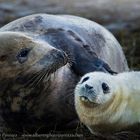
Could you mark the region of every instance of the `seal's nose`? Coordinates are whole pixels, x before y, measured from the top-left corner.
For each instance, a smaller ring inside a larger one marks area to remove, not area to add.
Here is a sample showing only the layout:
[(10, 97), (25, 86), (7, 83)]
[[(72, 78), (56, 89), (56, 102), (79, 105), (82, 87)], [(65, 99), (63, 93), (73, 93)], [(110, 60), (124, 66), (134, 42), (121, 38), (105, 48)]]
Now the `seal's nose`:
[(87, 85), (89, 84), (85, 84), (85, 88), (88, 90), (94, 89), (92, 88), (94, 87)]
[(64, 64), (67, 64), (68, 60), (68, 58), (67, 54), (63, 51), (58, 51), (57, 56), (59, 59), (63, 60)]

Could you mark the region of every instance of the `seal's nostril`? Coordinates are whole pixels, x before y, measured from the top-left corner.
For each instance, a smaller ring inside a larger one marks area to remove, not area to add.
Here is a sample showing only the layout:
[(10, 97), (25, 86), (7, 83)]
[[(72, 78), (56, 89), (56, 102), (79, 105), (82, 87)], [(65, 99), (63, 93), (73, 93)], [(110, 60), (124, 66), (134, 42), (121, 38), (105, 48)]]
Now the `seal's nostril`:
[(93, 88), (94, 87), (87, 85), (89, 84), (85, 84), (85, 88), (89, 90)]
[(67, 58), (67, 57), (66, 53), (62, 51), (63, 52), (59, 51), (57, 54), (57, 58), (58, 57), (63, 60), (66, 60)]
[(67, 57), (66, 53), (64, 52), (62, 52), (62, 55), (65, 60)]
[(66, 53), (64, 52), (62, 52), (63, 60), (64, 60), (64, 64), (67, 64), (68, 62), (68, 57)]
[(64, 59), (64, 57), (63, 53), (62, 53), (59, 51), (58, 50), (57, 57), (61, 58), (59, 59)]

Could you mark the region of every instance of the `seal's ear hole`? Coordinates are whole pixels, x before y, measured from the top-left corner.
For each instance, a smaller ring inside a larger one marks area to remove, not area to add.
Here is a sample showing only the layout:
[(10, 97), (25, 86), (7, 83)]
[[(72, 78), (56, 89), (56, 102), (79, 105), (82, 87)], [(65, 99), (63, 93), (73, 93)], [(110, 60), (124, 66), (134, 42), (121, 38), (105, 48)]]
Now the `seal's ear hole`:
[(2, 55), (1, 57), (0, 55), (0, 60), (1, 62), (6, 61), (6, 59), (9, 57), (6, 55)]

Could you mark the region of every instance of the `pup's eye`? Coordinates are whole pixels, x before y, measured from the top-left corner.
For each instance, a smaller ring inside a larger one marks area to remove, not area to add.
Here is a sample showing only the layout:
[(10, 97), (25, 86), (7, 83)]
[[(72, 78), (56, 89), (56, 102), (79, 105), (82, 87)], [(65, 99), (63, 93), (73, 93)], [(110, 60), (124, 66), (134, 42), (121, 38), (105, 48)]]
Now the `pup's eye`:
[(31, 49), (27, 48), (23, 48), (25, 49), (21, 49), (19, 53), (18, 53), (16, 57), (18, 58), (16, 59), (20, 62), (18, 63), (24, 63), (27, 59), (29, 53)]
[(81, 84), (88, 80), (89, 78), (90, 77), (86, 77), (82, 80)]
[(106, 83), (102, 83), (102, 87), (104, 94), (105, 94), (109, 93), (110, 89), (109, 87)]

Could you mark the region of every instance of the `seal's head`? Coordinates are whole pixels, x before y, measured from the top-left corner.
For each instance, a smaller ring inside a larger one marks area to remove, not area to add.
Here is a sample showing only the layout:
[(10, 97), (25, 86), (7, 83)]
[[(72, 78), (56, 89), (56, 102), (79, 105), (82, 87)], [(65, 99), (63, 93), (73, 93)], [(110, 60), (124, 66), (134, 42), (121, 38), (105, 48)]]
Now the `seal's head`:
[[(0, 32), (0, 91), (1, 99), (3, 103), (1, 104), (0, 102), (0, 106), (5, 114), (4, 118), (8, 117), (11, 111), (23, 111), (23, 107), (26, 112), (27, 106), (27, 101), (29, 105), (30, 104), (32, 104), (27, 100), (33, 100), (33, 96), (34, 98), (40, 93), (50, 84), (51, 74), (55, 72), (58, 69), (66, 64), (68, 60), (66, 54), (62, 51), (58, 50), (45, 42), (36, 39), (36, 40), (33, 39), (27, 35), (17, 32)], [(9, 108), (9, 112), (5, 110)]]
[(43, 70), (45, 71), (52, 72), (61, 67), (67, 63), (67, 59), (66, 54), (62, 51), (56, 49), (50, 45), (45, 42), (41, 41), (34, 40), (27, 35), (17, 32), (1, 32), (0, 35), (0, 75), (1, 79), (2, 77), (6, 78), (6, 77), (10, 78), (14, 77), (18, 77), (18, 75), (22, 73), (23, 75), (31, 73), (33, 74), (39, 72)]
[(113, 76), (109, 74), (98, 72), (92, 72), (94, 73), (89, 73), (82, 77), (80, 82), (78, 84), (76, 88), (75, 93), (76, 98), (80, 98), (78, 100), (83, 103), (89, 105), (93, 105), (94, 107), (105, 104), (106, 103), (110, 100), (111, 100), (115, 92), (114, 93), (115, 88), (115, 84), (112, 83), (112, 80)]
[[(93, 73), (89, 73), (82, 77), (80, 81), (77, 85), (75, 89), (75, 106), (76, 110), (81, 122), (85, 124), (91, 131), (92, 133), (100, 131), (104, 132), (105, 131), (111, 132), (111, 130), (108, 131), (108, 129), (110, 129), (115, 126), (116, 120), (119, 118), (115, 116), (119, 116), (117, 112), (120, 107), (120, 106), (122, 103), (122, 99), (121, 92), (119, 84), (116, 80), (115, 76), (111, 75), (107, 73), (99, 72), (91, 72)], [(113, 125), (111, 126), (109, 128), (109, 125)]]

